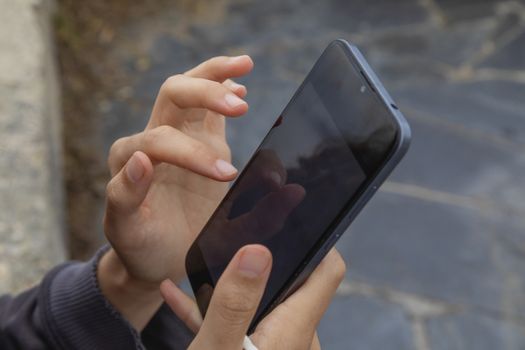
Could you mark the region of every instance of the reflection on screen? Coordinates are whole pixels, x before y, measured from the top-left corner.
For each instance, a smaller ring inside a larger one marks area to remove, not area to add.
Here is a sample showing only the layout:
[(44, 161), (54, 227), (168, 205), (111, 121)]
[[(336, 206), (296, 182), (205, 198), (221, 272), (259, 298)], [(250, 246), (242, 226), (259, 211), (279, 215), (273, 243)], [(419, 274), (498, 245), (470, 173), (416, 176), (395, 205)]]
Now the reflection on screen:
[(302, 88), (277, 121), (237, 181), (197, 240), (214, 285), (236, 251), (246, 244), (263, 243), (272, 253), (274, 262), (269, 282), (261, 303), (262, 308), (268, 304), (320, 240), (324, 233), (331, 228), (362, 186), (384, 159), (395, 137), (395, 130), (385, 113), (384, 107), (380, 105), (373, 94), (360, 94), (361, 80), (343, 55), (342, 50), (325, 54)]

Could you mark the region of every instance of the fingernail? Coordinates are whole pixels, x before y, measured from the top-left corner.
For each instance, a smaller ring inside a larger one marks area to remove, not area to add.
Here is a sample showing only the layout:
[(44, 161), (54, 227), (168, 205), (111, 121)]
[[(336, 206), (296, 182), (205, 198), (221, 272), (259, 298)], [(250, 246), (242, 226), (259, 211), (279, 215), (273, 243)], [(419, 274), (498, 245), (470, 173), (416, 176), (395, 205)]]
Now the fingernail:
[(128, 178), (131, 182), (136, 183), (140, 181), (144, 175), (145, 171), (145, 170), (141, 162), (135, 154), (133, 154), (131, 158), (128, 162), (126, 166), (126, 173)]
[(272, 171), (269, 174), (269, 178), (279, 186), (281, 185), (281, 181), (282, 181), (281, 175), (278, 172)]
[(221, 159), (219, 159), (215, 162), (215, 166), (217, 170), (221, 175), (226, 176), (230, 176), (236, 173), (237, 173), (237, 169), (230, 163)]
[(267, 251), (255, 248), (246, 247), (243, 251), (239, 261), (239, 271), (246, 276), (252, 278), (259, 277), (266, 269), (271, 259)]
[(231, 88), (232, 90), (236, 90), (245, 88), (245, 86), (234, 82), (231, 83)]
[(247, 55), (238, 55), (240, 56), (236, 56), (230, 57), (230, 59), (233, 63), (234, 62), (241, 59), (245, 57)]
[(169, 279), (165, 279), (165, 280), (161, 282), (161, 287), (166, 288), (167, 288), (169, 293), (170, 292), (177, 286)]
[(225, 99), (226, 103), (232, 108), (235, 108), (242, 105), (246, 104), (246, 102), (237, 96), (233, 94), (226, 94)]

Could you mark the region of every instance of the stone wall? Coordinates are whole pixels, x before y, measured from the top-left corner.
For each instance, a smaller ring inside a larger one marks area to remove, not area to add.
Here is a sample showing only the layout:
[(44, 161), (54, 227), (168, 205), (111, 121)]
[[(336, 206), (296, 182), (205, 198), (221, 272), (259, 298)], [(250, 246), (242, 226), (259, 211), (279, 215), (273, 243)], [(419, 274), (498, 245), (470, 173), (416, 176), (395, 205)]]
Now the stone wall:
[(51, 27), (51, 19), (54, 3), (46, 0), (0, 0), (0, 114), (0, 293), (16, 291), (36, 283), (50, 267), (63, 260), (65, 256), (63, 240), (63, 196), (61, 172), (61, 117), (57, 73)]

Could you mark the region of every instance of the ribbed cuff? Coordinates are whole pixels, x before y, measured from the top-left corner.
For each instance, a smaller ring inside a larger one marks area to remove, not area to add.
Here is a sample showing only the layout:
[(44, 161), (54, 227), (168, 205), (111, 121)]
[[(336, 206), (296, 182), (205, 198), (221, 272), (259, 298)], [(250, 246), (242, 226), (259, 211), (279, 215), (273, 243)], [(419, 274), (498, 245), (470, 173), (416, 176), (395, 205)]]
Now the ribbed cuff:
[(45, 293), (42, 301), (45, 306), (44, 317), (47, 324), (57, 343), (64, 349), (97, 349), (101, 350), (108, 349), (144, 349), (138, 333), (107, 300), (100, 291), (96, 273), (99, 260), (109, 248), (104, 246), (88, 263), (74, 263), (65, 265), (56, 272), (47, 276), (43, 283)]

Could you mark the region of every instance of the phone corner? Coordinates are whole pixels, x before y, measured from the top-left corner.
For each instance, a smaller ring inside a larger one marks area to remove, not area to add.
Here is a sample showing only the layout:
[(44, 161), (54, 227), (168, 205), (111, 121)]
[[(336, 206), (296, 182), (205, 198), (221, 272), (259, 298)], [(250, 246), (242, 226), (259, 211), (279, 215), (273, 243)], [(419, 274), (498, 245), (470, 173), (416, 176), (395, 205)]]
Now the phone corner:
[(396, 118), (398, 122), (399, 132), (397, 152), (396, 153), (402, 158), (408, 151), (410, 147), (412, 140), (412, 131), (410, 125), (406, 119), (401, 112), (397, 111)]

